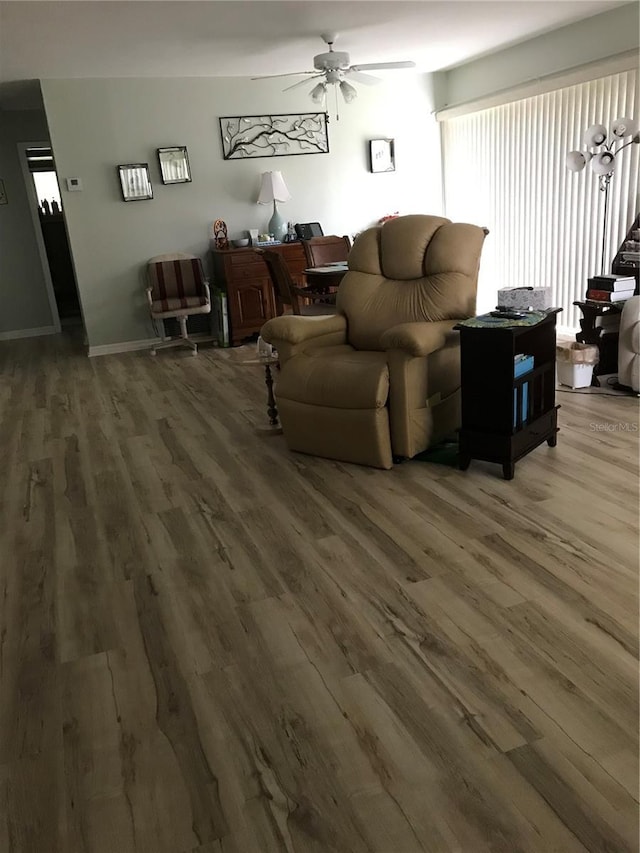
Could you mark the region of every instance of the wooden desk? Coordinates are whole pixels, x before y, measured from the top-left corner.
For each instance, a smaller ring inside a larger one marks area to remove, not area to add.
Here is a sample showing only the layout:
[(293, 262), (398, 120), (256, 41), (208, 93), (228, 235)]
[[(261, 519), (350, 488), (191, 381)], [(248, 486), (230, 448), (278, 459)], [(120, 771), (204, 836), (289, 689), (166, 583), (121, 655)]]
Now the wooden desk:
[(348, 270), (346, 263), (340, 265), (336, 264), (319, 267), (307, 268), (303, 271), (306, 278), (307, 285), (318, 290), (330, 290), (338, 287), (342, 279)]
[[(226, 292), (231, 345), (238, 345), (248, 338), (258, 333), (266, 321), (277, 314), (275, 297), (269, 273), (264, 260), (251, 247), (236, 249), (212, 250), (213, 270), (213, 285)], [(299, 286), (304, 286), (305, 282), (303, 271), (307, 264), (302, 244), (298, 242), (269, 246), (269, 250), (278, 252), (283, 256), (292, 277)]]

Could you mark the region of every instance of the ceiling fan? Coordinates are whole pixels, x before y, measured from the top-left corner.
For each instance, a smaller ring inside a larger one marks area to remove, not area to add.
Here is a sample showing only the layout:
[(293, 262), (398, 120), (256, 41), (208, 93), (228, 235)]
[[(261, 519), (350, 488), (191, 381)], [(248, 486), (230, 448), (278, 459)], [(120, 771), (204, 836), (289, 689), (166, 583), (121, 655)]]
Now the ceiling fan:
[(327, 93), (328, 86), (333, 85), (340, 89), (345, 102), (350, 103), (357, 95), (357, 91), (350, 81), (372, 86), (379, 82), (379, 78), (362, 72), (372, 70), (382, 70), (412, 68), (416, 66), (416, 62), (408, 61), (386, 62), (350, 65), (350, 57), (346, 51), (334, 51), (333, 45), (337, 37), (337, 33), (322, 33), (321, 37), (330, 49), (313, 57), (314, 71), (293, 72), (252, 78), (253, 80), (280, 77), (305, 75), (304, 79), (282, 90), (288, 91), (307, 84), (311, 80), (322, 78), (309, 93), (313, 103), (322, 103)]

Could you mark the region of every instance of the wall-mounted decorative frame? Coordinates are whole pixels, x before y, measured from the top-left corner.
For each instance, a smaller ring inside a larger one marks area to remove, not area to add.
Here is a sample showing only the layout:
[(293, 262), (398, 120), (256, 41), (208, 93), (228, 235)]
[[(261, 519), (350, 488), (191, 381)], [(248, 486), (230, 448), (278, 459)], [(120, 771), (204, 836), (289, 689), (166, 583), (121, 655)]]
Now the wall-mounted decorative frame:
[(172, 184), (192, 182), (187, 150), (186, 146), (175, 146), (173, 147), (158, 148), (157, 151), (162, 183), (165, 184)]
[(287, 114), (219, 117), (222, 142), (224, 160), (298, 155), (303, 154), (328, 153), (329, 149), (326, 113), (306, 113), (302, 114)]
[(145, 200), (153, 198), (153, 191), (149, 173), (149, 168), (147, 163), (139, 163), (137, 164), (131, 164), (119, 165), (117, 168), (119, 176), (123, 200), (126, 201)]
[(390, 172), (395, 170), (395, 164), (394, 139), (373, 139), (369, 141), (369, 166), (372, 173)]

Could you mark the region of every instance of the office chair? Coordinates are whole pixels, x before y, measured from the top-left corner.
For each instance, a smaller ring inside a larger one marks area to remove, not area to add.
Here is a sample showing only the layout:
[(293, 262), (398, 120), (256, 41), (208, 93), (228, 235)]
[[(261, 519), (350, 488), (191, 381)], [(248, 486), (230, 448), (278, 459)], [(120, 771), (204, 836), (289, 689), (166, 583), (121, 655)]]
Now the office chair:
[(351, 247), (351, 242), (348, 236), (343, 236), (332, 235), (328, 236), (316, 237), (307, 240), (303, 240), (302, 243), (306, 258), (308, 267), (320, 267), (324, 265), (347, 260)]
[[(336, 294), (310, 287), (301, 287), (296, 285), (283, 258), (277, 251), (260, 249), (254, 249), (255, 253), (261, 256), (268, 268), (275, 296), (277, 315), (283, 314), (285, 305), (291, 305), (293, 314), (303, 315), (332, 314), (336, 312), (335, 306)], [(305, 304), (303, 300), (311, 300), (312, 304)]]
[(157, 350), (180, 346), (190, 347), (193, 355), (197, 355), (197, 344), (189, 338), (187, 330), (187, 317), (196, 314), (210, 313), (211, 305), (209, 288), (200, 258), (190, 254), (174, 253), (161, 255), (151, 258), (147, 263), (148, 283), (146, 291), (151, 316), (155, 320), (163, 320), (169, 318), (177, 318), (180, 329), (180, 337), (174, 337), (152, 346), (151, 355), (155, 356)]

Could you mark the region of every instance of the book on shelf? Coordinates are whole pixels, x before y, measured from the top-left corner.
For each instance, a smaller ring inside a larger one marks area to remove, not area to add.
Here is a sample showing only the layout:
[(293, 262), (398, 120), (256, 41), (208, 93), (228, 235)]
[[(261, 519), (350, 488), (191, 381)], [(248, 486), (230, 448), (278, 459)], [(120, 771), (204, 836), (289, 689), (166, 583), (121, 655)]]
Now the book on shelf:
[(588, 278), (588, 289), (613, 292), (631, 290), (635, 289), (635, 279), (633, 276), (619, 275), (601, 275)]
[(589, 289), (587, 292), (587, 300), (603, 302), (615, 302), (624, 301), (632, 297), (634, 293), (633, 287), (632, 289), (621, 291), (609, 291), (597, 289)]

